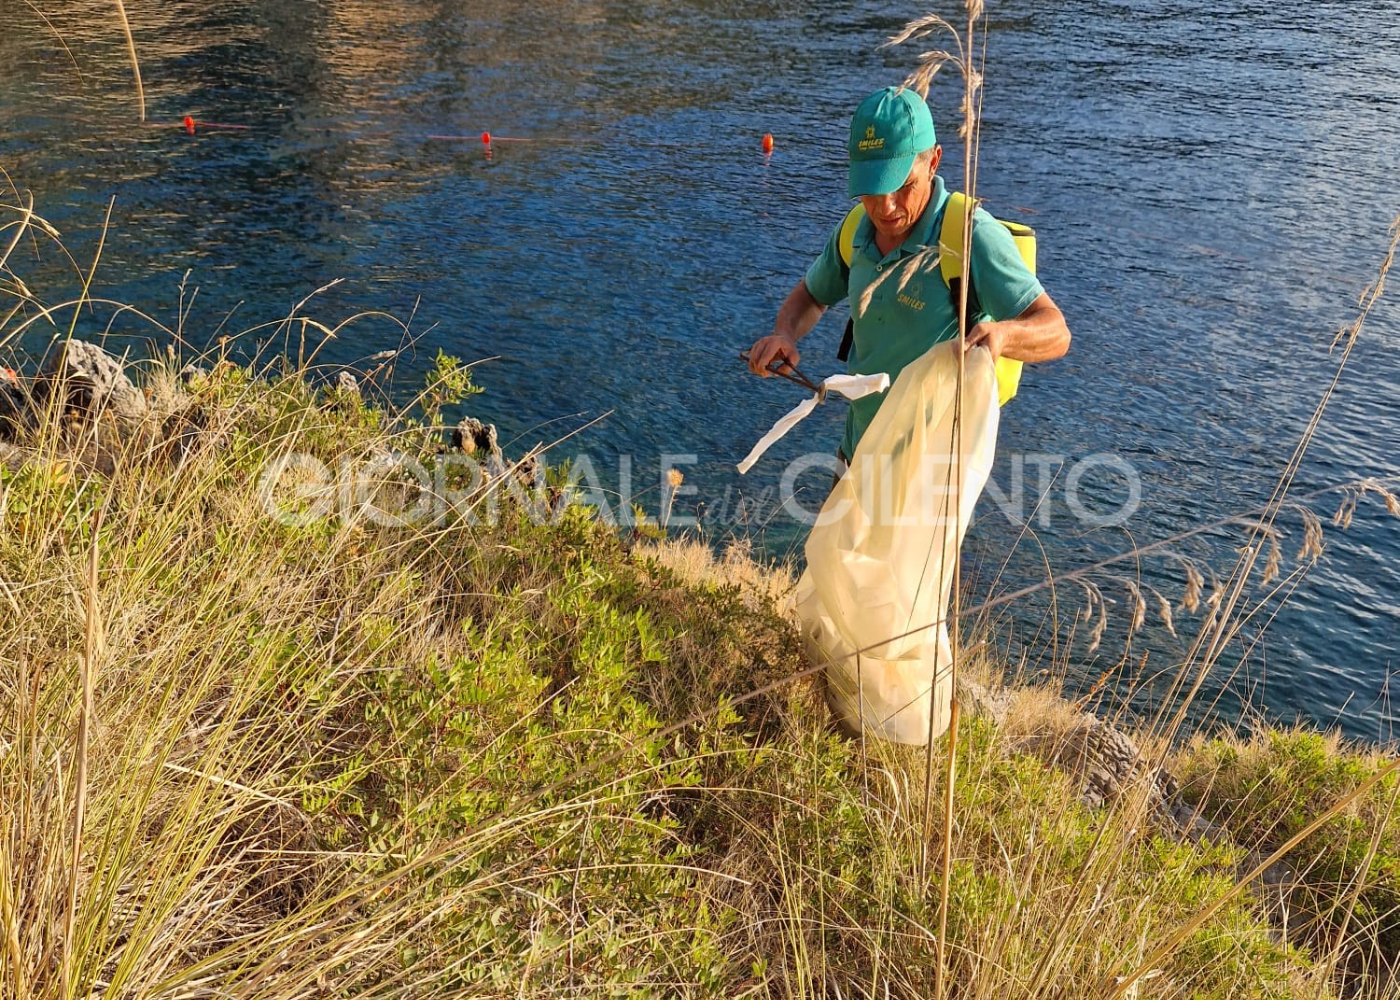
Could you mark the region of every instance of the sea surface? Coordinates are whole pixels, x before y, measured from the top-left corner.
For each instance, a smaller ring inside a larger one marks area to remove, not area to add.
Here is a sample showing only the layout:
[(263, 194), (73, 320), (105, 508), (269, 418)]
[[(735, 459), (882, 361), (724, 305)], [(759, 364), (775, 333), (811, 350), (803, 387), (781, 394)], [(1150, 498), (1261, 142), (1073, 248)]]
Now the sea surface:
[[(743, 478), (733, 465), (803, 391), (748, 375), (736, 355), (771, 328), (775, 310), (843, 214), (845, 123), (861, 95), (904, 78), (922, 52), (952, 40), (881, 48), (912, 17), (957, 8), (871, 0), (841, 6), (804, 0), (544, 0), (530, 4), (437, 0), (127, 0), (145, 85), (147, 121), (141, 124), (124, 42), (107, 0), (0, 7), (0, 161), (10, 204), (23, 197), (60, 230), (71, 260), (43, 241), (25, 242), (11, 264), (47, 302), (72, 300), (100, 250), (92, 294), (105, 301), (81, 315), (76, 331), (119, 349), (205, 351), (222, 336), (239, 356), (308, 358), (328, 376), (385, 349), (402, 353), (366, 387), (407, 401), (440, 350), (472, 363), (481, 394), (467, 408), (498, 425), (508, 453), (558, 441), (552, 454), (590, 468), (616, 508), (689, 519), (717, 545), (734, 538), (774, 557), (799, 558), (805, 528), (782, 505), (785, 472), (798, 505), (819, 505), (826, 472), (790, 473), (795, 459), (829, 454), (840, 434), (841, 404), (824, 405)], [(996, 484), (967, 540), (970, 605), (1198, 528), (1204, 532), (1091, 573), (1109, 620), (1096, 647), (1085, 589), (1071, 579), (990, 611), (993, 639), (1023, 672), (1059, 677), (1113, 706), (1148, 713), (1205, 619), (1187, 608), (1189, 560), (1206, 579), (1227, 577), (1245, 536), (1226, 523), (1268, 502), (1339, 366), (1333, 336), (1351, 322), (1389, 247), (1388, 226), (1400, 210), (1400, 26), (1391, 0), (1232, 2), (988, 2), (978, 190), (994, 213), (1036, 226), (1042, 278), (1075, 334), (1068, 357), (1027, 372), (1020, 396), (1003, 411)], [(1400, 664), (1400, 522), (1375, 492), (1361, 499), (1346, 530), (1331, 524), (1349, 482), (1400, 477), (1400, 310), (1392, 296), (1373, 308), (1290, 488), (1325, 524), (1325, 555), (1310, 569), (1298, 562), (1304, 514), (1286, 509), (1277, 522), (1281, 579), (1242, 594), (1250, 613), (1205, 681), (1195, 719), (1215, 725), (1300, 721), (1376, 741), (1395, 735), (1389, 676)], [(963, 183), (956, 71), (945, 70), (930, 93), (950, 184)], [(830, 375), (845, 311), (836, 308), (802, 345), (805, 372)], [(41, 353), (54, 332), (36, 321), (0, 349)], [(685, 484), (666, 502), (663, 462), (679, 465)], [(280, 323), (293, 310), (335, 330)], [(1135, 632), (1135, 586), (1147, 607)]]

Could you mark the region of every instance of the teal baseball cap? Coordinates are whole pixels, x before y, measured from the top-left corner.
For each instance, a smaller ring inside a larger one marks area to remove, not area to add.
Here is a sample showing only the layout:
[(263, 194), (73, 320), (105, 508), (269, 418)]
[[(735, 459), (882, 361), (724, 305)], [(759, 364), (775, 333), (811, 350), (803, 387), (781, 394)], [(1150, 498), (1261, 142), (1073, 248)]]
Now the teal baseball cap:
[(918, 154), (936, 146), (936, 135), (930, 111), (924, 99), (917, 92), (905, 88), (887, 87), (864, 98), (850, 121), (848, 191), (850, 197), (888, 194), (903, 186)]

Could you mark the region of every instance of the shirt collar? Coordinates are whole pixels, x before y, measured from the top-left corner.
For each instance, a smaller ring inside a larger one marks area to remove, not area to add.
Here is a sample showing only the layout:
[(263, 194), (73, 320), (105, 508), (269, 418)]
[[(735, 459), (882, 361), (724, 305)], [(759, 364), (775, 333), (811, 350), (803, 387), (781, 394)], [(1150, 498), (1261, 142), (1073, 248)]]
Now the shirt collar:
[[(901, 255), (913, 254), (936, 244), (939, 225), (949, 196), (943, 178), (935, 175), (928, 204), (909, 234), (895, 251)], [(854, 241), (871, 257), (878, 260), (882, 257), (875, 245), (876, 234), (873, 223), (865, 215), (858, 225)]]

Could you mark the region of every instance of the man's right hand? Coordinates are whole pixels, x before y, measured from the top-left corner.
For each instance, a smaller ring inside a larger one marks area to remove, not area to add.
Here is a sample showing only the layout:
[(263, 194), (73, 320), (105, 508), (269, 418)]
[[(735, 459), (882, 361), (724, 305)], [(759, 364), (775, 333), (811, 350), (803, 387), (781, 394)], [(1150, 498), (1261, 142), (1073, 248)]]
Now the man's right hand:
[(769, 369), (774, 361), (780, 361), (784, 364), (779, 370), (786, 370), (797, 365), (800, 359), (800, 354), (795, 343), (790, 337), (780, 334), (774, 334), (759, 339), (752, 347), (749, 358), (749, 366), (752, 372), (765, 378), (773, 374)]

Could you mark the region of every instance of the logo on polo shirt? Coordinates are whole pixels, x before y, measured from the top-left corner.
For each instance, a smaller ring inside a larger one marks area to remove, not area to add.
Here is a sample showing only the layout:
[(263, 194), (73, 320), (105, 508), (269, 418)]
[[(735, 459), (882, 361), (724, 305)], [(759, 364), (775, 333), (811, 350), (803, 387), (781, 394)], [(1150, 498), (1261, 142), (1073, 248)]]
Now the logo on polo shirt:
[(925, 307), (925, 302), (906, 293), (902, 292), (896, 296), (898, 302), (915, 311), (922, 311)]
[(865, 138), (858, 143), (858, 149), (861, 151), (870, 151), (883, 149), (885, 141), (883, 137), (879, 138), (876, 137), (876, 131), (875, 126), (871, 125), (866, 127)]

